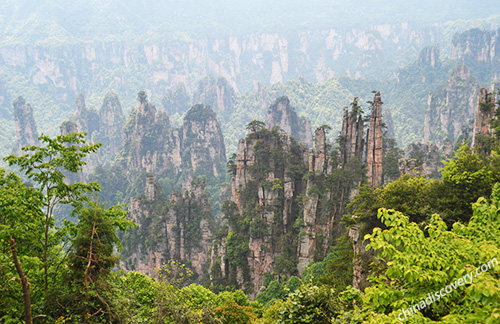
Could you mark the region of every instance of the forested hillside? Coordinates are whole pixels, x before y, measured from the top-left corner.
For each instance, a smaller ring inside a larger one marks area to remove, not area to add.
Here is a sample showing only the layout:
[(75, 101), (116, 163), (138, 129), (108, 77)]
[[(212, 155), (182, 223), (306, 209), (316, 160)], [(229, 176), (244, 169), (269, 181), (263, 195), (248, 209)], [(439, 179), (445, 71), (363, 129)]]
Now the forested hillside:
[(405, 4), (395, 0), (231, 1), (183, 1), (5, 0), (0, 11), (0, 306), (0, 323), (360, 323), (500, 323), (500, 97), (500, 12), (495, 1), (423, 1)]

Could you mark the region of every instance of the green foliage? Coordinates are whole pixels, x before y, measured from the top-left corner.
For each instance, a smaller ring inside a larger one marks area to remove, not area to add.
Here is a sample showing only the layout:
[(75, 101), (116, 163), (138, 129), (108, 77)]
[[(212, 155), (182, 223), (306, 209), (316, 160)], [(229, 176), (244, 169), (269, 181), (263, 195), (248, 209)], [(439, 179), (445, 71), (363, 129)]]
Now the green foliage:
[(445, 166), (442, 170), (442, 182), (436, 189), (436, 194), (440, 195), (438, 202), (439, 211), (448, 225), (450, 225), (457, 221), (467, 222), (471, 216), (470, 205), (480, 197), (488, 197), (491, 193), (491, 189), (494, 183), (500, 181), (499, 166), (500, 168), (500, 158), (497, 153), (487, 157), (476, 153), (467, 146), (463, 145), (456, 153), (454, 158), (444, 162)]
[(374, 229), (373, 233), (366, 236), (370, 243), (367, 248), (373, 248), (377, 253), (380, 271), (371, 277), (373, 286), (366, 289), (363, 299), (363, 307), (379, 314), (366, 316), (369, 322), (384, 323), (395, 321), (399, 313), (433, 294), (468, 273), (472, 279), (465, 285), (459, 286), (415, 315), (413, 321), (424, 322), (424, 318), (445, 323), (474, 322), (478, 320), (485, 323), (494, 322), (500, 308), (500, 269), (498, 264), (478, 276), (475, 268), (500, 256), (500, 226), (497, 214), (500, 207), (500, 187), (496, 184), (491, 204), (481, 197), (473, 206), (473, 215), (468, 224), (456, 223), (450, 231), (439, 215), (433, 215), (425, 231), (401, 213), (391, 210), (381, 209), (378, 215), (388, 230)]
[(29, 187), (22, 183), (20, 177), (12, 172), (5, 174), (5, 170), (0, 169), (0, 281), (4, 283), (0, 287), (0, 321), (13, 323), (21, 320), (24, 311), (22, 302), (23, 298), (20, 287), (21, 280), (20, 275), (14, 266), (13, 258), (10, 247), (10, 240), (13, 239), (16, 243), (16, 252), (24, 270), (24, 274), (31, 284), (30, 291), (35, 308), (43, 305), (38, 299), (43, 299), (43, 277), (41, 259), (43, 248), (40, 240), (43, 236), (43, 195), (39, 190)]
[(428, 179), (423, 176), (418, 177), (409, 175), (405, 175), (381, 188), (375, 189), (369, 186), (362, 186), (353, 200), (347, 207), (349, 212), (343, 219), (344, 223), (349, 226), (360, 224), (360, 230), (363, 235), (369, 232), (376, 227), (385, 227), (376, 217), (378, 209), (382, 207), (398, 210), (408, 216), (412, 222), (423, 224), (428, 221), (430, 216), (434, 213), (440, 213), (445, 221), (449, 226), (458, 221), (467, 222), (472, 215), (470, 205), (481, 196), (486, 197), (490, 195), (493, 184), (499, 180), (500, 160), (496, 152), (487, 157), (472, 150), (464, 144), (456, 153), (454, 157), (443, 162), (445, 167), (441, 170), (442, 176), (442, 181)]
[(310, 284), (305, 284), (293, 292), (290, 292), (287, 298), (279, 309), (278, 317), (276, 323), (331, 323), (331, 318), (336, 316), (340, 310), (338, 298), (336, 298), (334, 289), (326, 286), (317, 286)]
[[(96, 152), (99, 144), (86, 144), (83, 134), (74, 133), (66, 136), (59, 136), (53, 139), (42, 135), (40, 139), (44, 146), (30, 146), (22, 149), (29, 153), (22, 156), (12, 155), (4, 159), (12, 166), (16, 166), (25, 173), (26, 177), (34, 182), (34, 187), (28, 187), (21, 183), (19, 177), (11, 173), (6, 176), (4, 170), (0, 171), (0, 191), (3, 191), (0, 200), (1, 219), (0, 234), (0, 275), (12, 275), (12, 262), (7, 253), (7, 238), (12, 238), (16, 244), (16, 251), (24, 269), (23, 275), (17, 266), (21, 283), (24, 276), (28, 279), (30, 289), (26, 292), (23, 287), (23, 295), (20, 299), (19, 291), (7, 285), (4, 300), (10, 304), (7, 312), (0, 312), (3, 322), (18, 318), (22, 311), (12, 314), (10, 310), (20, 310), (20, 301), (24, 299), (25, 310), (30, 307), (35, 315), (44, 314), (48, 319), (57, 318), (62, 314), (67, 314), (70, 307), (63, 306), (60, 302), (75, 306), (81, 295), (93, 303), (79, 305), (85, 308), (99, 303), (95, 298), (106, 304), (98, 297), (112, 298), (108, 295), (95, 295), (97, 285), (108, 285), (107, 277), (115, 263), (114, 246), (120, 246), (115, 230), (128, 228), (132, 224), (125, 219), (125, 214), (119, 206), (105, 209), (91, 202), (90, 195), (101, 187), (96, 183), (72, 183), (67, 180), (66, 175), (80, 171), (85, 164), (83, 160), (88, 154)], [(74, 216), (81, 216), (77, 225), (63, 220), (63, 227), (56, 227), (53, 212), (59, 204), (72, 205)], [(69, 291), (80, 285), (85, 280), (84, 293), (80, 288), (70, 295), (71, 301), (65, 299)], [(82, 315), (82, 323), (90, 320), (85, 311), (76, 311)], [(98, 307), (102, 313), (110, 314), (109, 308)], [(71, 280), (63, 280), (69, 276), (73, 276)], [(34, 303), (29, 304), (30, 295)]]
[(216, 118), (216, 114), (215, 113), (209, 106), (205, 106), (201, 104), (197, 104), (188, 110), (184, 118), (184, 120), (189, 120), (193, 121), (204, 122)]
[(22, 149), (28, 153), (22, 156), (11, 155), (5, 158), (10, 166), (16, 165), (25, 173), (27, 177), (36, 183), (40, 189), (44, 191), (46, 197), (44, 203), (48, 209), (48, 213), (52, 213), (56, 203), (66, 204), (70, 204), (75, 208), (81, 207), (83, 201), (88, 201), (87, 194), (100, 190), (100, 186), (96, 182), (86, 184), (80, 183), (66, 184), (64, 180), (66, 177), (64, 172), (70, 172), (75, 173), (81, 171), (86, 162), (83, 160), (86, 155), (96, 152), (100, 144), (85, 143), (85, 133), (74, 133), (76, 134), (60, 135), (53, 139), (42, 134), (39, 139), (44, 147), (31, 146)]
[[(117, 235), (118, 230), (125, 231), (135, 225), (130, 221), (126, 219), (127, 213), (121, 209), (121, 206), (115, 206), (107, 209), (92, 202), (88, 207), (82, 208), (78, 213), (79, 221), (76, 227), (76, 236), (72, 241), (72, 248), (68, 256), (68, 271), (65, 275), (65, 281), (68, 286), (68, 295), (59, 297), (57, 305), (63, 305), (63, 309), (72, 317), (73, 321), (79, 321), (83, 323), (100, 323), (104, 321), (111, 322), (120, 321), (120, 315), (117, 310), (117, 301), (114, 297), (114, 287), (110, 284), (112, 280), (111, 271), (117, 262), (117, 257), (114, 252), (115, 247), (122, 248)], [(53, 308), (58, 307), (53, 304)]]
[(284, 286), (278, 281), (274, 280), (269, 283), (264, 291), (257, 296), (256, 300), (261, 303), (267, 308), (268, 307), (277, 299), (282, 299), (286, 296), (286, 292)]

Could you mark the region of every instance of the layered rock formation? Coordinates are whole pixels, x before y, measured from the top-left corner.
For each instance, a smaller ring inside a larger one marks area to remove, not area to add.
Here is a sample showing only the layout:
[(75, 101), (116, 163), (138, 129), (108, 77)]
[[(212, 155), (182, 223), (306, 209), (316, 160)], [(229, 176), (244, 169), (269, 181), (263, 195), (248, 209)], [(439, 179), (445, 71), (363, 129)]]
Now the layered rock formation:
[(13, 103), (14, 114), (15, 124), (15, 141), (12, 149), (12, 153), (15, 154), (22, 155), (26, 153), (20, 148), (30, 145), (35, 145), (39, 144), (38, 135), (36, 124), (33, 115), (33, 110), (32, 106), (28, 103), (26, 103), (25, 99), (20, 95)]
[[(329, 190), (323, 194), (319, 189), (318, 184), (331, 174), (333, 166), (330, 155), (327, 149), (326, 140), (326, 133), (324, 128), (318, 128), (315, 132), (315, 142), (314, 149), (309, 150), (307, 158), (309, 175), (314, 175), (307, 178), (305, 194), (306, 198), (303, 209), (303, 221), (301, 224), (302, 233), (306, 233), (299, 238), (297, 253), (298, 253), (298, 258), (297, 268), (300, 274), (310, 262), (318, 255), (323, 255), (327, 248), (329, 242), (328, 238), (333, 238), (333, 233), (334, 229), (333, 225), (335, 213), (324, 210), (324, 203), (332, 198), (332, 192)], [(338, 197), (342, 202), (344, 192)]]
[(289, 99), (284, 96), (279, 98), (269, 107), (265, 120), (267, 127), (270, 128), (277, 126), (281, 128), (286, 133), (292, 136), (298, 141), (306, 144), (306, 146), (311, 147), (313, 143), (311, 127), (311, 123), (309, 119), (304, 117), (298, 117), (295, 109), (291, 107)]
[(149, 103), (144, 92), (139, 92), (137, 108), (132, 111), (124, 129), (124, 148), (119, 158), (129, 170), (139, 170), (158, 175), (166, 172), (176, 175), (188, 170), (191, 175), (195, 175), (198, 168), (208, 166), (210, 174), (216, 177), (224, 173), (225, 153), (225, 148), (220, 127), (216, 119), (216, 115), (209, 107), (202, 105), (195, 105), (185, 115), (183, 125), (180, 129), (171, 127), (167, 114), (162, 111), (158, 111), (155, 106)]
[(173, 168), (175, 173), (179, 172), (181, 163), (180, 150), (180, 139), (177, 131), (172, 131), (170, 123), (167, 114), (162, 111), (158, 111), (154, 105), (148, 102), (147, 96), (144, 91), (139, 91), (137, 99), (137, 107), (130, 113), (129, 118), (123, 129), (124, 134), (123, 145), (123, 149), (117, 159), (129, 170), (135, 170), (140, 169), (153, 174), (159, 174), (163, 172), (168, 168)]
[(95, 140), (103, 144), (101, 148), (101, 154), (108, 155), (110, 159), (114, 159), (119, 151), (121, 145), (123, 133), (122, 130), (125, 120), (120, 102), (118, 96), (113, 92), (107, 93), (99, 110), (99, 126), (98, 135)]
[(481, 62), (492, 62), (500, 56), (500, 51), (499, 34), (500, 30), (494, 31), (486, 31), (475, 28), (462, 33), (456, 34), (453, 38), (450, 59), (463, 59), (467, 57), (473, 58), (475, 60)]
[(433, 68), (435, 68), (442, 63), (439, 61), (440, 55), (440, 50), (438, 45), (433, 45), (423, 48), (421, 51), (418, 58), (418, 64), (422, 66), (428, 65), (429, 66)]
[(475, 113), (473, 132), (472, 143), (472, 147), (478, 146), (479, 140), (478, 136), (485, 136), (491, 133), (489, 120), (494, 117), (496, 98), (496, 94), (489, 92), (486, 88), (481, 88), (479, 91), (477, 103), (476, 114)]
[(460, 60), (467, 66), (474, 67), (481, 65), (480, 82), (488, 83), (500, 77), (500, 29), (487, 31), (475, 28), (453, 36), (450, 58)]
[[(131, 113), (123, 129), (124, 135), (122, 148), (117, 157), (117, 162), (123, 170), (127, 170), (127, 178), (136, 195), (142, 191), (145, 173), (154, 174), (163, 188), (166, 194), (170, 194), (174, 189), (187, 188), (193, 179), (199, 176), (205, 176), (208, 187), (212, 188), (210, 194), (217, 197), (220, 193), (220, 186), (225, 179), (225, 147), (220, 127), (215, 114), (209, 107), (198, 104), (189, 109), (184, 117), (182, 126), (178, 128), (172, 126), (166, 113), (157, 109), (154, 105), (149, 102), (145, 93), (141, 91), (138, 95), (137, 106)], [(130, 191), (128, 196), (131, 197), (135, 194)]]
[[(195, 272), (196, 281), (202, 280), (206, 273), (207, 256), (215, 224), (212, 208), (208, 201), (209, 196), (205, 191), (205, 184), (218, 189), (225, 178), (225, 148), (221, 130), (215, 114), (209, 107), (199, 104), (188, 110), (180, 128), (171, 127), (167, 113), (158, 110), (148, 101), (145, 92), (140, 91), (138, 95), (137, 108), (132, 111), (124, 129), (124, 138), (123, 147), (117, 159), (118, 163), (127, 173), (129, 185), (127, 191), (131, 196), (129, 207), (130, 214), (139, 226), (131, 231), (122, 241), (125, 247), (124, 258), (120, 265), (123, 270), (138, 270), (152, 275), (168, 260), (180, 261), (188, 265)], [(220, 193), (216, 190), (209, 193), (214, 196)], [(205, 180), (200, 180), (197, 176), (203, 176)]]
[[(214, 282), (223, 281), (227, 284), (245, 288), (253, 297), (261, 287), (266, 273), (278, 272), (285, 276), (296, 273), (297, 245), (298, 230), (294, 225), (298, 218), (302, 217), (300, 209), (298, 196), (304, 192), (305, 187), (301, 180), (305, 170), (306, 147), (300, 145), (291, 137), (282, 133), (277, 129), (268, 130), (262, 124), (262, 128), (252, 130), (245, 139), (240, 140), (235, 160), (230, 161), (232, 167), (231, 199), (224, 204), (223, 211), (228, 227), (225, 239), (220, 239), (214, 243), (212, 259), (212, 278)], [(227, 264), (222, 260), (227, 260)]]

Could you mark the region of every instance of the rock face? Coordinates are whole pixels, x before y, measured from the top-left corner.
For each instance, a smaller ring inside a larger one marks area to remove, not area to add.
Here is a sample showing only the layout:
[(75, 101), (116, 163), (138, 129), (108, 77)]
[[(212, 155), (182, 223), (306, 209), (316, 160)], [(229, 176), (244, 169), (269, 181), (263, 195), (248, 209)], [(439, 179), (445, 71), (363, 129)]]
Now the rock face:
[(466, 57), (470, 57), (480, 62), (492, 62), (500, 56), (499, 30), (495, 31), (484, 31), (476, 28), (456, 35), (453, 38), (450, 59), (462, 59)]
[(98, 113), (99, 117), (99, 130), (95, 140), (103, 144), (100, 150), (105, 151), (101, 154), (109, 155), (110, 159), (114, 159), (120, 148), (123, 134), (122, 130), (125, 120), (120, 102), (118, 97), (113, 91), (106, 94)]
[(307, 149), (296, 142), (294, 138), (281, 132), (276, 128), (269, 130), (262, 125), (260, 129), (254, 129), (246, 138), (239, 141), (237, 155), (228, 163), (232, 166), (231, 197), (222, 208), (228, 227), (225, 238), (214, 241), (211, 270), (211, 276), (214, 283), (219, 282), (244, 288), (254, 297), (263, 284), (265, 274), (278, 272), (285, 276), (296, 273), (297, 245), (298, 230), (294, 225), (302, 215), (299, 205), (299, 194), (304, 193), (305, 187), (301, 180), (306, 166)]
[(207, 185), (212, 190), (210, 194), (217, 197), (220, 193), (220, 185), (224, 182), (226, 174), (226, 166), (225, 147), (221, 130), (215, 114), (209, 107), (199, 104), (195, 105), (185, 113), (182, 126), (178, 128), (171, 125), (166, 112), (158, 110), (154, 105), (149, 102), (144, 91), (138, 92), (137, 107), (131, 112), (128, 120), (123, 128), (123, 142), (115, 163), (122, 170), (127, 170), (126, 177), (129, 184), (128, 198), (141, 193), (146, 173), (152, 174), (156, 176), (164, 191), (168, 196), (174, 189), (189, 188), (189, 184), (199, 176), (205, 176)]
[(356, 96), (351, 104), (352, 108), (349, 113), (347, 105), (344, 107), (344, 111), (341, 134), (339, 139), (340, 143), (340, 167), (346, 166), (351, 158), (356, 157), (359, 161), (363, 161), (364, 148), (364, 133), (363, 131), (364, 125), (357, 98)]
[(277, 99), (268, 109), (266, 117), (266, 125), (270, 128), (277, 126), (287, 133), (294, 137), (297, 141), (305, 143), (307, 147), (312, 147), (313, 142), (311, 128), (311, 123), (309, 119), (304, 117), (298, 117), (295, 109), (291, 107), (289, 99), (284, 96)]
[(187, 91), (186, 87), (184, 83), (180, 83), (174, 88), (168, 88), (165, 95), (162, 99), (162, 105), (165, 110), (167, 114), (171, 116), (177, 113), (182, 116), (191, 106), (191, 98)]
[(173, 168), (174, 172), (178, 172), (181, 166), (180, 147), (180, 139), (177, 132), (172, 131), (167, 114), (162, 111), (158, 111), (155, 106), (148, 102), (145, 91), (138, 92), (137, 103), (137, 107), (131, 112), (128, 120), (123, 129), (124, 134), (123, 149), (118, 158), (126, 170), (143, 170), (148, 173), (159, 174), (163, 172), (168, 168)]
[(495, 105), (495, 101), (496, 97), (494, 93), (490, 93), (486, 88), (480, 88), (478, 96), (476, 114), (474, 120), (473, 134), (472, 143), (472, 147), (477, 146), (479, 141), (478, 137), (482, 135), (484, 136), (490, 134), (491, 130), (490, 131), (489, 119), (492, 119), (494, 117)]
[(38, 135), (36, 124), (33, 115), (33, 110), (32, 106), (28, 103), (26, 103), (25, 99), (21, 96), (14, 100), (13, 104), (15, 123), (15, 142), (11, 153), (21, 155), (26, 153), (20, 149), (23, 147), (30, 145), (35, 145), (39, 144)]
[(380, 92), (377, 91), (374, 97), (371, 113), (370, 123), (370, 127), (367, 133), (367, 146), (366, 161), (368, 181), (370, 183), (375, 187), (380, 187), (383, 183), (382, 161), (383, 153), (382, 115), (382, 104)]
[(234, 89), (227, 81), (224, 77), (215, 78), (210, 75), (199, 81), (196, 91), (194, 93), (194, 103), (202, 103), (211, 107), (217, 114), (225, 115), (231, 112), (234, 108), (236, 98)]
[(439, 56), (440, 54), (439, 46), (437, 45), (432, 45), (434, 46), (429, 46), (422, 49), (419, 55), (418, 62), (421, 66), (423, 66), (427, 65), (433, 68), (440, 64)]
[[(264, 123), (253, 123), (246, 138), (239, 141), (237, 153), (228, 163), (232, 173), (231, 196), (222, 208), (228, 227), (226, 232), (214, 241), (210, 258), (211, 280), (214, 285), (243, 287), (251, 296), (255, 296), (262, 287), (266, 273), (279, 277), (301, 273), (311, 261), (322, 259), (328, 253), (330, 245), (346, 230), (339, 222), (354, 188), (363, 180), (363, 159), (369, 149), (372, 155), (372, 182), (382, 181), (381, 102), (377, 92), (371, 129), (373, 133), (370, 149), (364, 145), (363, 118), (356, 98), (353, 103), (351, 112), (345, 111), (344, 122), (341, 135), (341, 156), (338, 160), (327, 143), (326, 136), (327, 127), (320, 127), (315, 130), (314, 147), (309, 149), (303, 144), (298, 144), (294, 138), (277, 128), (266, 128)], [(290, 125), (290, 113), (285, 115), (289, 102), (281, 97), (270, 109), (271, 120), (284, 121), (283, 125)], [(284, 129), (294, 131), (292, 127)]]
[(226, 155), (224, 141), (220, 126), (216, 118), (216, 114), (207, 106), (196, 104), (185, 114), (182, 130), (181, 155), (183, 163), (182, 164), (185, 170), (191, 170), (193, 175), (198, 174), (211, 175), (216, 178), (225, 175), (226, 171)]
[(482, 63), (485, 67), (482, 72), (482, 79), (479, 81), (488, 83), (492, 80), (498, 79), (500, 75), (499, 69), (500, 65), (500, 29), (495, 31), (486, 31), (475, 28), (462, 33), (457, 34), (453, 37), (450, 57), (451, 59), (460, 60), (466, 65), (471, 66), (477, 66), (478, 63)]
[[(441, 159), (441, 150), (434, 144), (410, 144), (404, 151), (404, 157), (400, 159), (399, 164), (400, 173), (402, 174), (425, 175), (431, 178), (437, 179), (441, 178), (439, 171), (443, 166)], [(450, 151), (451, 150), (447, 150), (449, 155)], [(450, 146), (448, 144), (444, 146)]]
[(135, 270), (153, 276), (162, 265), (169, 260), (180, 261), (189, 265), (194, 272), (198, 282), (206, 276), (207, 252), (211, 241), (214, 225), (211, 208), (205, 190), (205, 183), (201, 181), (195, 181), (190, 184), (190, 188), (173, 192), (169, 199), (165, 197), (160, 186), (156, 183), (154, 175), (147, 175), (144, 190), (145, 194), (139, 197), (131, 199), (129, 206), (130, 216), (139, 226), (127, 232), (127, 238), (123, 241), (124, 249), (120, 263), (120, 268), (124, 270)]
[(433, 143), (439, 147), (442, 147), (447, 139), (453, 143), (462, 135), (464, 135), (464, 129), (473, 117), (477, 106), (477, 91), (478, 83), (476, 79), (471, 76), (470, 69), (463, 65), (459, 65), (453, 71), (445, 87), (437, 90), (429, 94), (425, 115), (424, 132), (422, 143)]
[[(325, 202), (331, 200), (332, 196), (332, 191), (327, 191), (324, 195), (318, 191), (318, 182), (323, 180), (331, 174), (334, 166), (327, 148), (326, 141), (326, 132), (324, 128), (318, 128), (315, 132), (315, 142), (314, 149), (309, 150), (307, 158), (309, 174), (314, 174), (314, 177), (307, 178), (305, 194), (306, 200), (303, 209), (303, 221), (301, 225), (302, 232), (306, 234), (299, 238), (297, 253), (298, 253), (298, 258), (297, 268), (300, 274), (310, 262), (314, 260), (315, 256), (323, 256), (328, 247), (329, 238), (333, 238), (339, 231), (338, 227), (334, 227), (334, 222), (337, 216), (335, 210), (329, 211), (325, 210)], [(348, 196), (343, 190), (338, 198), (342, 201)]]
[(123, 114), (119, 99), (115, 93), (110, 92), (104, 97), (102, 105), (98, 111), (86, 107), (85, 99), (83, 94), (79, 93), (76, 99), (76, 113), (70, 117), (69, 121), (64, 122), (61, 126), (61, 133), (66, 134), (76, 132), (87, 132), (87, 141), (102, 143), (102, 145), (98, 152), (96, 161), (91, 161), (91, 164), (97, 164), (113, 160), (118, 152), (122, 139), (122, 129), (124, 122)]

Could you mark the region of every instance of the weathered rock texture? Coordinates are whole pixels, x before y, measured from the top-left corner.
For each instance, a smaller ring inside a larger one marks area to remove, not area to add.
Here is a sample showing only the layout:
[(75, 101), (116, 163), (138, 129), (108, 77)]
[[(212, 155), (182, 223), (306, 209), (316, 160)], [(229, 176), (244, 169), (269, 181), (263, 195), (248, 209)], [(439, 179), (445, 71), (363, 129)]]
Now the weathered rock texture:
[(227, 81), (224, 77), (220, 77), (216, 78), (210, 75), (199, 81), (196, 91), (194, 93), (194, 103), (201, 103), (210, 106), (217, 114), (226, 115), (231, 112), (234, 108), (236, 98), (234, 89)]
[(383, 172), (382, 168), (383, 146), (382, 119), (382, 104), (380, 92), (377, 92), (374, 97), (371, 113), (370, 123), (370, 127), (367, 133), (367, 137), (366, 162), (368, 182), (375, 187), (380, 187), (383, 183)]
[[(253, 296), (262, 287), (265, 273), (274, 273), (277, 269), (284, 277), (296, 273), (297, 245), (298, 230), (294, 225), (298, 218), (302, 217), (298, 197), (306, 189), (301, 181), (305, 171), (307, 152), (305, 146), (301, 146), (291, 137), (275, 129), (269, 130), (264, 127), (248, 134), (247, 139), (240, 140), (235, 158), (229, 162), (232, 166), (231, 199), (225, 202), (223, 209), (228, 228), (227, 239), (214, 242), (213, 252), (212, 277), (214, 281), (245, 288)], [(243, 221), (246, 217), (249, 221)]]
[(214, 225), (211, 208), (205, 190), (205, 183), (201, 181), (195, 181), (190, 184), (189, 189), (173, 192), (168, 200), (163, 193), (161, 187), (157, 184), (153, 175), (148, 175), (145, 182), (144, 195), (131, 199), (129, 206), (130, 216), (139, 227), (127, 231), (127, 237), (123, 241), (124, 249), (120, 263), (120, 268), (126, 270), (134, 270), (154, 276), (156, 272), (169, 260), (179, 261), (189, 265), (195, 273), (198, 283), (206, 274), (207, 254), (212, 237)]
[(404, 151), (404, 157), (400, 159), (399, 163), (400, 173), (402, 174), (425, 175), (431, 178), (440, 179), (441, 177), (439, 171), (443, 166), (441, 159), (441, 150), (434, 144), (410, 144)]
[(178, 83), (175, 88), (168, 88), (165, 95), (162, 99), (162, 105), (165, 110), (167, 114), (171, 116), (177, 113), (182, 116), (191, 106), (191, 98), (187, 91), (186, 87), (184, 83)]
[(440, 50), (438, 45), (432, 45), (434, 46), (429, 46), (422, 49), (419, 55), (418, 62), (421, 65), (428, 65), (433, 68), (440, 64), (439, 55), (440, 57)]
[(123, 148), (118, 159), (125, 169), (130, 171), (130, 179), (133, 183), (139, 174), (150, 173), (170, 183), (168, 188), (164, 188), (168, 194), (175, 186), (178, 190), (181, 185), (187, 186), (197, 175), (205, 175), (210, 186), (222, 183), (220, 178), (225, 176), (225, 148), (221, 130), (215, 114), (209, 107), (199, 104), (192, 107), (186, 114), (181, 128), (173, 128), (165, 111), (158, 111), (155, 106), (149, 103), (144, 92), (140, 92), (138, 96), (138, 107), (132, 111), (124, 129), (124, 139)]
[(76, 113), (70, 117), (69, 121), (64, 122), (60, 128), (63, 135), (75, 132), (84, 132), (88, 134), (85, 140), (96, 143), (101, 143), (102, 145), (96, 156), (91, 156), (87, 166), (84, 169), (84, 174), (88, 174), (97, 165), (114, 160), (119, 150), (122, 140), (122, 130), (124, 123), (124, 118), (120, 102), (116, 94), (112, 92), (107, 93), (99, 110), (91, 109), (87, 108), (83, 94), (79, 93), (76, 100)]
[(472, 29), (465, 32), (454, 35), (452, 42), (452, 45), (450, 59), (461, 59), (470, 58), (480, 62), (493, 62), (499, 59), (500, 53), (499, 33), (500, 29), (496, 31), (485, 31), (475, 28), (477, 29)]
[(352, 108), (349, 113), (347, 105), (344, 108), (344, 112), (343, 117), (342, 128), (339, 140), (340, 148), (340, 167), (346, 166), (351, 158), (356, 157), (359, 161), (363, 161), (363, 156), (365, 148), (364, 141), (364, 130), (363, 132), (364, 125), (362, 115), (360, 111), (360, 107), (358, 105), (358, 99), (356, 96), (351, 104)]
[(311, 123), (309, 119), (304, 117), (298, 117), (295, 109), (291, 107), (289, 99), (284, 96), (277, 99), (268, 109), (265, 121), (267, 126), (271, 129), (272, 127), (277, 126), (300, 142), (305, 143), (307, 147), (312, 147), (313, 142), (311, 128)]
[(447, 83), (443, 88), (437, 89), (429, 94), (425, 115), (424, 128), (422, 143), (433, 143), (440, 147), (442, 147), (447, 139), (454, 144), (461, 135), (469, 135), (464, 133), (469, 121), (473, 118), (477, 105), (477, 91), (478, 83), (475, 78), (471, 76), (470, 69), (463, 65), (459, 65), (453, 71)]
[(15, 140), (14, 145), (12, 149), (12, 153), (20, 155), (27, 153), (20, 148), (30, 145), (35, 145), (39, 144), (38, 135), (36, 124), (33, 115), (33, 110), (32, 106), (28, 103), (26, 103), (25, 99), (21, 96), (14, 100), (13, 104), (15, 124)]
[[(178, 128), (172, 126), (166, 113), (159, 110), (149, 102), (145, 92), (140, 91), (137, 98), (137, 106), (131, 113), (123, 129), (123, 143), (115, 163), (110, 170), (96, 172), (96, 179), (102, 178), (112, 186), (124, 184), (126, 188), (117, 188), (126, 192), (125, 201), (130, 197), (129, 212), (139, 226), (126, 235), (122, 240), (125, 247), (124, 258), (120, 265), (123, 269), (141, 271), (152, 275), (167, 260), (179, 260), (191, 267), (196, 274), (197, 282), (205, 275), (209, 251), (209, 245), (215, 224), (215, 218), (212, 214), (212, 207), (208, 200), (209, 194), (217, 197), (220, 193), (220, 187), (226, 176), (226, 165), (225, 148), (221, 130), (214, 111), (207, 106), (196, 104), (185, 113), (182, 126)], [(207, 184), (212, 191), (207, 194), (204, 189)]]
[(479, 141), (478, 136), (484, 136), (489, 135), (491, 131), (489, 121), (491, 119), (494, 117), (495, 105), (496, 97), (494, 93), (490, 93), (486, 88), (480, 88), (478, 96), (476, 114), (474, 120), (473, 134), (472, 143), (472, 147), (475, 147)]
[[(326, 140), (326, 127), (316, 128), (313, 148), (309, 149), (303, 144), (298, 144), (294, 138), (276, 128), (267, 129), (263, 124), (253, 124), (246, 138), (239, 141), (237, 154), (228, 163), (232, 172), (231, 197), (224, 205), (223, 210), (228, 227), (226, 232), (214, 241), (211, 258), (211, 279), (214, 286), (227, 285), (245, 288), (251, 296), (255, 296), (261, 288), (266, 274), (285, 277), (302, 272), (311, 261), (322, 259), (328, 252), (331, 245), (345, 230), (339, 222), (354, 188), (362, 182), (363, 157), (368, 153), (364, 144), (363, 119), (356, 98), (349, 113), (346, 108), (341, 136), (342, 144), (340, 162), (336, 158)], [(382, 181), (380, 151), (381, 155), (381, 95), (377, 93), (371, 129), (374, 134), (370, 151), (372, 155), (372, 177)], [(289, 102), (281, 97), (270, 110), (273, 119), (279, 121), (287, 120), (291, 114), (284, 116)], [(283, 125), (291, 125), (288, 120)]]

